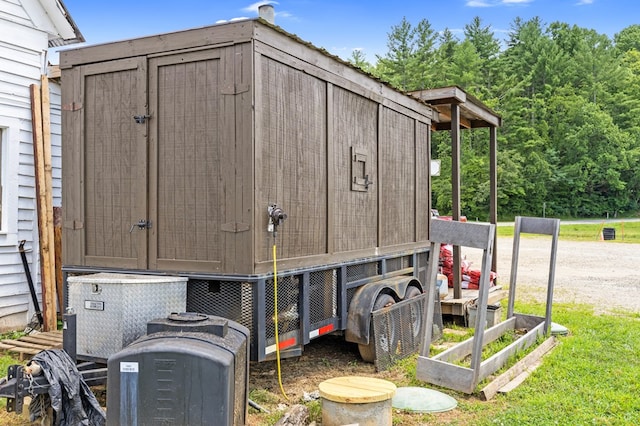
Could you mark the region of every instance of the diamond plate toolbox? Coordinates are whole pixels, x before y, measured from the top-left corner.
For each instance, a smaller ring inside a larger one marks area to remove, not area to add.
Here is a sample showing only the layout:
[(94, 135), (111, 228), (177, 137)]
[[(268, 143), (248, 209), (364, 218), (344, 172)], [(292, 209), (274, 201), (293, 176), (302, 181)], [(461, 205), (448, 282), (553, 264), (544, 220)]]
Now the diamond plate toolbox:
[(186, 308), (186, 293), (187, 277), (138, 275), (117, 273), (98, 273), (94, 274), (68, 277), (68, 285), (69, 307), (76, 313), (77, 325), (77, 354), (79, 358), (98, 359), (105, 359), (118, 352), (138, 338), (145, 334), (147, 322), (154, 319), (163, 318), (174, 312), (184, 312)]

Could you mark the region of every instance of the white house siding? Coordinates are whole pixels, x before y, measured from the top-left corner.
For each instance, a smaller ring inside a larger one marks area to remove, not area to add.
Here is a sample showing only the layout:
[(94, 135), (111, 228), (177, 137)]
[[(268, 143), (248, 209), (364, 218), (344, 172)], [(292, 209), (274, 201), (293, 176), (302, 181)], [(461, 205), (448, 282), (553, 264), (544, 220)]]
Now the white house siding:
[[(30, 251), (27, 255), (32, 276), (40, 299), (39, 263), (33, 151), (31, 125), (30, 84), (40, 84), (40, 77), (44, 69), (48, 39), (47, 33), (31, 27), (29, 19), (17, 0), (0, 0), (0, 127), (3, 131), (3, 150), (4, 185), (2, 209), (3, 221), (0, 236), (0, 331), (23, 329), (35, 313), (17, 245), (22, 240), (26, 240), (25, 247)], [(61, 141), (60, 86), (50, 82), (53, 182), (54, 205), (61, 206), (61, 158)]]

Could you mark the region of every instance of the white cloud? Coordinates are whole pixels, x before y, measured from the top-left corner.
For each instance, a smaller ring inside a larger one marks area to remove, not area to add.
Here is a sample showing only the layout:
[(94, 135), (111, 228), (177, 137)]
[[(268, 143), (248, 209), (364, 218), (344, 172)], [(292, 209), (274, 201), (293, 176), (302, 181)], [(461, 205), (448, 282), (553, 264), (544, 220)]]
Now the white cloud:
[(588, 5), (593, 4), (594, 0), (580, 0), (575, 4), (578, 5)]
[(466, 5), (466, 6), (471, 7), (490, 7), (494, 5), (487, 2), (488, 1), (480, 0), (467, 0)]
[[(525, 5), (534, 1), (535, 0), (466, 0), (466, 7), (491, 7), (502, 6), (521, 5)], [(592, 0), (578, 0), (581, 1), (594, 1)]]

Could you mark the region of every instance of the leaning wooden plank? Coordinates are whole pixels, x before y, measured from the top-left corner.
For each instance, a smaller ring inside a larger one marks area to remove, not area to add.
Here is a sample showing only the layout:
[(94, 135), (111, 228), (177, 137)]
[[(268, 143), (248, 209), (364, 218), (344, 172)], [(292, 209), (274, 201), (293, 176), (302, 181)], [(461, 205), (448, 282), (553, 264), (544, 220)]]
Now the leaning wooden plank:
[(546, 353), (550, 351), (555, 346), (556, 342), (555, 338), (552, 336), (547, 339), (534, 350), (503, 373), (482, 389), (481, 393), (484, 399), (487, 400), (493, 398), (498, 391), (515, 377), (525, 371), (528, 366), (536, 360), (541, 358)]
[(51, 283), (48, 282), (50, 267), (48, 232), (47, 231), (46, 210), (47, 206), (46, 197), (45, 166), (43, 147), (42, 104), (40, 88), (35, 83), (30, 86), (31, 97), (32, 127), (32, 132), (34, 156), (34, 169), (36, 186), (37, 216), (40, 248), (42, 293), (43, 306), (42, 307), (44, 323), (43, 326), (45, 330), (50, 330), (55, 328), (56, 321), (55, 298), (55, 293), (51, 295)]
[(55, 245), (53, 211), (53, 189), (51, 139), (50, 99), (49, 80), (47, 74), (41, 74), (41, 81), (42, 134), (42, 146), (44, 165), (45, 199), (44, 210), (47, 236), (46, 240), (48, 245), (48, 261), (47, 278), (46, 282), (48, 286), (46, 294), (47, 298), (46, 303), (50, 310), (49, 312), (45, 312), (47, 326), (46, 330), (56, 330), (57, 310), (58, 300), (56, 296)]
[(507, 393), (514, 389), (524, 382), (530, 375), (534, 371), (542, 364), (542, 360), (539, 359), (535, 361), (521, 373), (518, 375), (504, 386), (497, 391), (500, 393)]

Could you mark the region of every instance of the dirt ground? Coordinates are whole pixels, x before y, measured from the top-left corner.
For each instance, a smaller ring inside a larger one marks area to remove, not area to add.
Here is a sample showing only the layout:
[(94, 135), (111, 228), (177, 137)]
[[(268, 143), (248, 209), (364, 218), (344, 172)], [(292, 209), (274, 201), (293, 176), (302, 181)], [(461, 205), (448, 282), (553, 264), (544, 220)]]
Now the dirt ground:
[[(598, 313), (614, 313), (618, 310), (640, 311), (640, 282), (637, 269), (640, 264), (640, 244), (626, 244), (610, 241), (577, 242), (559, 241), (555, 268), (554, 291), (554, 303), (578, 303), (592, 305)], [(285, 401), (279, 387), (275, 362), (252, 363), (250, 370), (250, 388), (267, 390), (275, 398), (267, 404), (271, 410), (279, 404), (291, 405), (299, 402), (307, 394), (317, 391), (319, 383), (329, 378), (344, 375), (356, 375), (373, 376), (389, 380), (399, 385), (407, 380), (396, 371), (377, 373), (373, 365), (362, 362), (359, 357), (357, 345), (350, 344), (335, 336), (328, 336), (308, 344), (302, 357), (282, 360), (281, 366), (283, 387), (289, 399)], [(523, 238), (520, 243), (517, 272), (517, 300), (544, 302), (549, 278), (551, 239), (544, 237)], [(500, 238), (497, 242), (495, 253), (497, 259), (498, 283), (507, 288), (510, 279), (513, 242), (511, 238)], [(472, 250), (462, 252), (474, 267), (481, 268), (481, 252)], [(249, 425), (264, 425), (264, 415), (250, 414)], [(415, 424), (415, 417), (409, 415), (401, 420), (402, 424)], [(438, 421), (446, 421), (447, 413), (436, 414)]]

